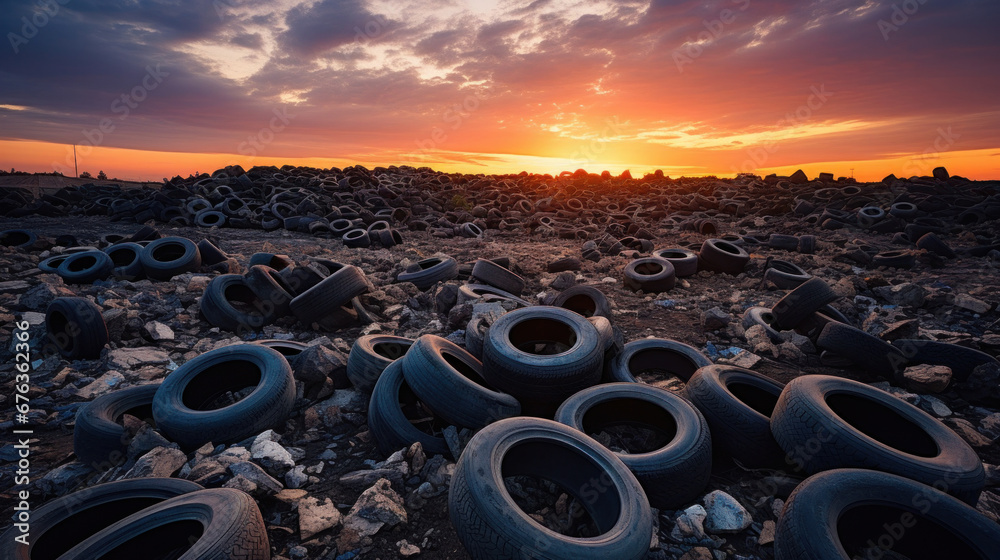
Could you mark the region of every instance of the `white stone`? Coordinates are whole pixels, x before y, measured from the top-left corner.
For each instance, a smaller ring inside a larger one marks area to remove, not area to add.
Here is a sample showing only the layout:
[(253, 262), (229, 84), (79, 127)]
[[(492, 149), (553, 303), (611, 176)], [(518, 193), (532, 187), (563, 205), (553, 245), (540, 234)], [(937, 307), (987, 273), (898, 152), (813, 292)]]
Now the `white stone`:
[(753, 521), (752, 517), (738, 501), (730, 495), (717, 489), (705, 496), (704, 503), (707, 514), (705, 522), (705, 529), (710, 533), (733, 533), (745, 530)]

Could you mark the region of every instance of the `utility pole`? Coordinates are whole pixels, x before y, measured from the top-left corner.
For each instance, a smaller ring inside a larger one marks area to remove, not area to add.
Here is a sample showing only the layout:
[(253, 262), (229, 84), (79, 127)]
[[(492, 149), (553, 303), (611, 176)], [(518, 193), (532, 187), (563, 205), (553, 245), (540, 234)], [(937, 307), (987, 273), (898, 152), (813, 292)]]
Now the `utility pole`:
[(78, 178), (79, 176), (76, 151), (76, 146), (75, 143), (73, 146), (74, 154), (75, 177)]

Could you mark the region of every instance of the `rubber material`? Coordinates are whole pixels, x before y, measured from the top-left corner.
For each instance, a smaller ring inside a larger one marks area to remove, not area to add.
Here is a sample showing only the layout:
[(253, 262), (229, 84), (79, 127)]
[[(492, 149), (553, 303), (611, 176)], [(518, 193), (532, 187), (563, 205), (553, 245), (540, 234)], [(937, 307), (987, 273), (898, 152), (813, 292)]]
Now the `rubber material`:
[(57, 274), (67, 283), (86, 284), (107, 278), (113, 273), (114, 263), (106, 253), (96, 250), (70, 254), (57, 268)]
[(356, 388), (370, 394), (373, 390), (378, 379), (388, 365), (403, 357), (414, 343), (413, 339), (388, 335), (366, 335), (356, 339), (348, 355), (347, 368), (347, 377)]
[(584, 285), (576, 285), (568, 288), (557, 295), (553, 301), (552, 305), (573, 311), (585, 317), (600, 316), (611, 319), (612, 315), (610, 303), (604, 293), (594, 286)]
[(775, 318), (775, 327), (781, 330), (788, 330), (794, 328), (807, 317), (830, 303), (840, 298), (822, 278), (811, 278), (787, 294), (772, 307), (772, 312)]
[(430, 411), (419, 402), (405, 381), (401, 361), (397, 360), (387, 366), (378, 379), (372, 392), (368, 410), (368, 425), (379, 451), (386, 457), (419, 441), (427, 455), (449, 455), (450, 451), (443, 437), (429, 434), (417, 428), (402, 410), (401, 405), (409, 409), (418, 411), (420, 417), (426, 418)]
[(673, 264), (668, 261), (654, 257), (633, 260), (625, 268), (623, 274), (625, 287), (633, 291), (642, 291), (646, 293), (658, 293), (668, 291), (674, 287), (676, 280)]
[(201, 256), (196, 244), (189, 239), (180, 237), (167, 237), (158, 239), (147, 245), (140, 255), (140, 261), (148, 277), (155, 280), (168, 280), (177, 275), (196, 270), (202, 265)]
[(420, 290), (425, 290), (440, 282), (445, 282), (453, 279), (458, 276), (458, 263), (454, 258), (448, 257), (446, 258), (432, 258), (422, 260), (416, 263), (421, 268), (417, 271), (400, 273), (397, 278), (397, 282), (410, 282), (417, 286)]
[(658, 250), (653, 252), (652, 256), (669, 261), (674, 267), (676, 277), (687, 277), (696, 274), (698, 269), (698, 255), (689, 249), (677, 247)]
[(153, 423), (152, 404), (154, 395), (160, 383), (116, 390), (105, 394), (83, 405), (77, 413), (73, 433), (73, 443), (74, 451), (79, 461), (97, 471), (102, 471), (125, 463), (128, 439), (123, 426), (119, 423), (123, 415), (127, 413), (143, 421)]
[(713, 364), (709, 358), (692, 346), (674, 340), (653, 338), (637, 340), (625, 344), (622, 351), (613, 362), (607, 376), (607, 382), (637, 382), (636, 376), (643, 373), (655, 372), (661, 375), (674, 375), (687, 383), (698, 369)]
[(525, 280), (508, 269), (493, 262), (485, 259), (478, 259), (474, 264), (471, 275), (475, 279), (477, 279), (484, 283), (519, 297), (525, 288)]
[(53, 299), (46, 311), (45, 323), (48, 341), (56, 347), (62, 356), (70, 360), (83, 359), (97, 359), (109, 341), (109, 334), (100, 307), (88, 299), (80, 297), (66, 297)]

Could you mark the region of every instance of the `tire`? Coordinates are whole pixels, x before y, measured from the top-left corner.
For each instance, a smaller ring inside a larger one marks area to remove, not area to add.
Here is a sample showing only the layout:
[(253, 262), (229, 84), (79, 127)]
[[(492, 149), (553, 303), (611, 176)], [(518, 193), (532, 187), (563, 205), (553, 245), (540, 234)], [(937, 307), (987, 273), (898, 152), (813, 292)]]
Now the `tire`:
[(414, 339), (388, 335), (366, 335), (355, 340), (348, 356), (346, 375), (354, 387), (368, 394), (372, 393), (378, 379), (389, 365), (404, 356), (415, 341)]
[(267, 347), (277, 351), (285, 358), (289, 365), (293, 370), (293, 377), (297, 364), (298, 357), (309, 345), (292, 340), (270, 339), (252, 341), (252, 343)]
[(465, 332), (465, 349), (472, 355), (481, 361), (483, 354), (484, 341), (490, 325), (485, 323), (489, 318), (485, 315), (480, 314), (472, 316), (466, 325)]
[(818, 348), (836, 353), (850, 360), (865, 371), (892, 379), (907, 365), (908, 360), (899, 349), (884, 341), (857, 328), (838, 322), (829, 322), (823, 329), (817, 337), (816, 344)]
[(433, 286), (439, 282), (445, 282), (458, 277), (458, 262), (453, 258), (447, 257), (445, 258), (435, 258), (425, 259), (418, 262), (419, 270), (412, 272), (404, 272), (399, 274), (397, 278), (397, 282), (409, 282), (414, 284), (421, 290), (425, 290)]
[(17, 528), (11, 528), (3, 536), (3, 540), (0, 544), (0, 556), (10, 560), (55, 559), (92, 535), (148, 507), (172, 498), (204, 489), (198, 484), (187, 480), (170, 478), (144, 478), (117, 481), (95, 485), (52, 500), (31, 511), (30, 530), (27, 547), (14, 542)]
[(264, 265), (253, 265), (245, 275), (246, 284), (261, 301), (264, 305), (266, 325), (273, 321), (291, 314), (290, 303), (293, 297), (290, 293), (292, 289), (282, 276), (274, 269)]
[[(201, 313), (209, 323), (222, 329), (241, 334), (258, 330), (265, 325), (264, 305), (247, 284), (244, 276), (236, 274), (223, 274), (212, 279), (206, 287), (200, 301)], [(234, 302), (242, 304), (237, 307)]]
[(697, 498), (710, 481), (712, 458), (709, 428), (702, 414), (684, 398), (659, 388), (633, 383), (615, 383), (591, 387), (572, 396), (560, 406), (555, 416), (555, 420), (589, 435), (617, 426), (625, 425), (659, 433), (664, 442), (659, 448), (637, 447), (627, 448), (625, 453), (615, 453), (636, 477), (642, 486), (651, 505), (661, 509), (675, 509)]
[(99, 358), (102, 351), (109, 341), (109, 334), (100, 307), (88, 299), (80, 297), (65, 297), (52, 300), (46, 311), (45, 323), (48, 341), (54, 345), (62, 356), (70, 360)]
[[(489, 329), (484, 345), (483, 374), (489, 384), (515, 397), (524, 404), (525, 400), (556, 404), (578, 391), (595, 384), (600, 380), (603, 361), (603, 347), (595, 327), (577, 313), (561, 308), (545, 306), (533, 306), (512, 311), (500, 317)], [(538, 353), (539, 344), (545, 344), (547, 351), (559, 351), (555, 354)]]
[(148, 277), (155, 280), (168, 280), (177, 275), (197, 270), (202, 262), (200, 253), (196, 244), (189, 239), (180, 237), (167, 237), (158, 239), (147, 245), (140, 255), (140, 261)]
[(762, 307), (750, 307), (744, 313), (742, 323), (743, 329), (748, 329), (756, 325), (762, 326), (771, 342), (779, 344), (784, 340), (779, 330), (774, 326), (775, 322), (775, 318), (770, 308)]
[[(186, 449), (195, 449), (208, 441), (217, 444), (237, 441), (255, 435), (269, 428), (282, 426), (291, 411), (295, 395), (295, 386), (291, 368), (285, 358), (277, 351), (263, 346), (251, 344), (238, 344), (209, 351), (185, 363), (167, 376), (154, 397), (153, 414), (157, 426), (163, 433)], [(211, 408), (220, 397), (247, 387), (254, 387), (251, 393), (235, 403), (217, 408)]]
[(459, 427), (478, 429), (498, 420), (519, 415), (521, 411), (520, 404), (514, 397), (494, 390), (487, 385), (482, 373), (482, 362), (457, 345), (436, 335), (423, 335), (415, 341), (402, 359), (404, 377), (416, 396), (438, 416), (447, 422)]
[(912, 339), (899, 339), (891, 343), (895, 348), (899, 349), (910, 364), (922, 364), (943, 365), (949, 367), (952, 371), (954, 380), (961, 382), (966, 381), (977, 366), (990, 363), (1000, 368), (1000, 362), (995, 358), (983, 352), (970, 348), (948, 343), (928, 340)]
[(532, 306), (529, 302), (514, 294), (486, 284), (466, 284), (459, 287), (458, 304), (462, 304), (474, 301), (486, 296), (497, 297), (512, 301), (523, 307)]
[(381, 454), (388, 456), (419, 441), (428, 455), (449, 455), (450, 451), (443, 437), (428, 434), (414, 426), (404, 413), (400, 404), (409, 407), (420, 407), (419, 402), (404, 379), (401, 361), (397, 360), (387, 366), (378, 379), (372, 392), (368, 412), (368, 426)]
[(62, 254), (46, 258), (41, 261), (38, 266), (39, 270), (44, 273), (55, 274), (58, 272), (58, 266), (70, 255)]
[(113, 273), (114, 263), (108, 255), (100, 251), (95, 250), (71, 254), (58, 266), (57, 273), (66, 283), (87, 284), (106, 279)]
[(957, 258), (957, 254), (934, 233), (927, 233), (920, 237), (915, 244), (918, 249), (922, 249), (936, 254), (949, 259)]
[(671, 263), (674, 267), (676, 277), (687, 277), (696, 274), (698, 269), (698, 255), (692, 251), (684, 248), (669, 248), (652, 252), (653, 257), (664, 259)]
[(286, 255), (279, 255), (271, 253), (259, 252), (252, 255), (248, 263), (248, 268), (257, 265), (265, 265), (279, 271), (283, 271), (287, 268), (294, 267), (294, 262)]
[(864, 468), (896, 474), (929, 485), (943, 485), (945, 491), (974, 506), (985, 483), (985, 469), (975, 451), (955, 432), (922, 410), (891, 394), (859, 382), (826, 375), (810, 375), (794, 379), (785, 387), (772, 414), (771, 427), (775, 439), (794, 464), (810, 474), (837, 468)]
[(641, 291), (645, 293), (658, 293), (668, 291), (674, 287), (676, 281), (675, 272), (672, 264), (668, 261), (653, 257), (632, 260), (624, 269), (624, 286), (633, 291)]
[(813, 235), (804, 235), (799, 237), (798, 252), (805, 254), (814, 254), (816, 247), (816, 237)]
[(152, 422), (152, 402), (159, 383), (116, 390), (105, 394), (83, 405), (77, 413), (73, 432), (74, 451), (79, 461), (97, 471), (103, 471), (125, 462), (128, 438), (122, 425), (118, 423), (126, 413), (148, 422)]
[(37, 236), (32, 232), (27, 230), (13, 229), (0, 232), (0, 245), (17, 249), (30, 249), (37, 241)]
[(918, 213), (918, 209), (915, 204), (908, 202), (897, 202), (891, 206), (889, 213), (898, 218), (906, 220), (910, 220), (916, 217)]
[(797, 250), (799, 243), (799, 239), (793, 235), (773, 234), (768, 238), (768, 246), (772, 248), (785, 250), (788, 251), (793, 251)]
[[(311, 263), (306, 266), (287, 267), (277, 272), (282, 279), (283, 279), (288, 288), (289, 294), (293, 297), (300, 295), (320, 282), (334, 271), (328, 271), (325, 266), (315, 263)], [(345, 265), (341, 265), (338, 269), (343, 267)]]
[(775, 535), (775, 559), (780, 560), (834, 560), (882, 557), (891, 549), (894, 558), (997, 558), (997, 544), (1000, 540), (1000, 527), (973, 508), (935, 489), (899, 476), (864, 469), (837, 469), (812, 476), (797, 486), (787, 501), (777, 523)]
[(327, 316), (333, 314), (349, 303), (352, 299), (369, 291), (371, 285), (361, 270), (354, 266), (347, 266), (325, 278), (321, 282), (292, 299), (290, 306), (292, 312), (303, 324), (308, 325), (321, 320)]
[(736, 245), (720, 239), (706, 239), (702, 246), (698, 257), (699, 268), (716, 272), (737, 275), (743, 272), (750, 259), (749, 254), (742, 248)]
[[(476, 434), (458, 460), (449, 490), (448, 511), (460, 541), (474, 559), (640, 559), (648, 553), (652, 523), (652, 513), (640, 484), (619, 458), (579, 431), (553, 421), (528, 418), (513, 418), (494, 423)], [(591, 538), (568, 537), (545, 528), (524, 513), (505, 489), (503, 478), (517, 475), (535, 476), (549, 480), (565, 490), (583, 506), (595, 522), (599, 536)]]
[(151, 226), (145, 225), (139, 229), (136, 233), (129, 237), (129, 242), (151, 241), (162, 238), (159, 230)]
[(605, 295), (597, 287), (586, 285), (575, 285), (559, 293), (553, 301), (552, 306), (568, 309), (588, 318), (596, 316), (600, 316), (611, 319), (612, 315), (610, 303)]
[(857, 215), (857, 222), (862, 228), (869, 229), (877, 223), (884, 219), (886, 215), (885, 211), (878, 207), (870, 206), (859, 209)]
[(355, 228), (344, 233), (342, 238), (344, 246), (351, 248), (365, 248), (371, 245), (369, 234), (366, 230), (359, 228)]
[(111, 259), (114, 265), (112, 274), (118, 279), (132, 281), (139, 280), (146, 277), (144, 268), (140, 260), (140, 255), (145, 249), (136, 243), (128, 242), (109, 246), (103, 250)]
[(781, 289), (790, 290), (796, 288), (810, 279), (812, 275), (808, 273), (793, 263), (781, 260), (772, 260), (767, 263), (764, 275), (764, 280), (769, 281)]
[(228, 218), (224, 213), (211, 209), (206, 209), (196, 213), (194, 221), (197, 226), (206, 228), (213, 227), (225, 227)]
[(151, 549), (167, 558), (182, 557), (203, 560), (270, 560), (270, 547), (264, 522), (254, 499), (242, 491), (229, 488), (216, 488), (195, 491), (171, 498), (142, 510), (105, 528), (75, 546), (59, 558), (65, 560), (81, 560), (95, 558), (147, 558)]
[(493, 262), (485, 259), (478, 259), (475, 263), (472, 270), (472, 277), (479, 280), (484, 283), (519, 297), (525, 288), (525, 280), (508, 269)]
[(775, 327), (781, 330), (793, 329), (808, 316), (830, 303), (840, 298), (822, 278), (811, 278), (787, 294), (772, 307), (772, 312), (775, 318)]
[(877, 254), (872, 259), (871, 264), (876, 267), (883, 266), (895, 268), (908, 269), (912, 268), (916, 261), (915, 255), (909, 251), (890, 251)]
[(607, 378), (607, 382), (624, 382), (637, 383), (637, 375), (652, 371), (662, 374), (674, 375), (687, 383), (698, 369), (713, 364), (710, 359), (692, 346), (674, 340), (653, 338), (633, 341), (625, 344), (623, 350), (614, 360)]
[(748, 468), (772, 468), (783, 465), (783, 453), (771, 433), (770, 420), (771, 411), (778, 400), (784, 385), (747, 369), (729, 366), (714, 365), (699, 369), (687, 384), (685, 394), (704, 416), (711, 430), (715, 458), (728, 457)]
[(223, 262), (228, 259), (228, 255), (207, 239), (202, 239), (197, 245), (200, 254), (202, 258), (202, 264), (208, 266)]

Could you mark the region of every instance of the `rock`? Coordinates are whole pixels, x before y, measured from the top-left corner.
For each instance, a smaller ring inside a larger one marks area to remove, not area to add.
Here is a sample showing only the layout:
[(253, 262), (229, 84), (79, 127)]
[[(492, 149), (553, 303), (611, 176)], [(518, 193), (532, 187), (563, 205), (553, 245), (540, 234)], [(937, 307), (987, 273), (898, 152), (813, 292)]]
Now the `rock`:
[(128, 459), (137, 459), (149, 452), (158, 447), (177, 447), (177, 445), (169, 441), (150, 425), (143, 422), (139, 427), (135, 435), (128, 444), (127, 455)]
[(740, 367), (746, 369), (751, 369), (757, 365), (763, 358), (749, 351), (743, 350), (731, 358), (722, 358), (718, 360), (718, 363)]
[(158, 447), (141, 456), (135, 464), (122, 478), (126, 479), (156, 477), (170, 477), (188, 462), (186, 455), (180, 450), (175, 447)]
[(57, 278), (53, 281), (48, 281), (44, 279), (37, 285), (21, 295), (18, 301), (18, 307), (30, 310), (45, 310), (53, 299), (61, 297), (75, 297), (77, 294), (62, 285), (62, 280)]
[(547, 264), (547, 272), (551, 273), (555, 273), (567, 271), (576, 271), (582, 269), (582, 264), (579, 259), (572, 257), (564, 258), (553, 261)]
[(298, 501), (299, 532), (301, 540), (307, 540), (319, 533), (337, 526), (341, 523), (342, 515), (329, 498), (324, 498), (324, 502), (320, 502), (314, 497), (306, 497)]
[(91, 400), (99, 396), (109, 392), (117, 388), (125, 381), (125, 377), (121, 372), (113, 371), (108, 371), (92, 382), (76, 390), (75, 395), (84, 399)]
[(285, 473), (285, 483), (287, 488), (296, 489), (302, 488), (309, 481), (309, 477), (305, 472), (306, 467), (303, 465), (298, 465)]
[(679, 560), (715, 560), (715, 556), (713, 554), (711, 549), (701, 546), (692, 548), (679, 557)]
[(338, 550), (353, 550), (385, 526), (393, 527), (398, 524), (407, 522), (407, 514), (403, 504), (403, 500), (392, 488), (388, 480), (380, 479), (374, 485), (363, 492), (353, 506), (343, 522), (343, 527), (337, 541)]
[(884, 330), (878, 335), (881, 339), (887, 342), (891, 342), (895, 340), (906, 339), (913, 339), (918, 336), (919, 326), (919, 321), (916, 319), (908, 319), (886, 324)]
[(59, 496), (64, 494), (70, 490), (78, 487), (82, 481), (93, 475), (93, 471), (91, 467), (78, 461), (74, 461), (59, 466), (51, 470), (35, 483), (43, 494)]
[(763, 523), (761, 532), (758, 538), (758, 545), (765, 545), (773, 543), (775, 534), (776, 525), (774, 521), (770, 520), (765, 520)]
[(275, 494), (283, 489), (283, 485), (277, 480), (271, 476), (256, 464), (248, 461), (244, 461), (229, 465), (228, 469), (230, 473), (237, 477), (241, 476), (255, 485), (266, 495), (270, 495)]
[(124, 332), (128, 324), (128, 313), (125, 309), (119, 308), (112, 308), (103, 312), (102, 315), (109, 333), (109, 340), (114, 343), (120, 343)]
[(143, 366), (168, 364), (170, 361), (169, 355), (164, 351), (151, 348), (139, 347), (141, 348), (119, 348), (111, 351), (109, 358), (109, 367), (115, 367), (123, 369), (135, 369)]
[(992, 305), (983, 301), (966, 294), (959, 294), (954, 299), (953, 304), (958, 307), (980, 315), (987, 313), (992, 309)]
[(996, 487), (1000, 486), (1000, 466), (984, 463), (985, 478), (986, 486), (989, 487)]
[(873, 290), (876, 294), (892, 304), (900, 306), (917, 308), (922, 306), (925, 302), (927, 291), (920, 286), (912, 283), (904, 283), (892, 286), (884, 286), (878, 287)]
[(276, 476), (283, 476), (287, 471), (296, 465), (289, 451), (274, 440), (276, 436), (271, 429), (257, 436), (252, 445), (250, 451), (252, 459), (259, 464), (268, 472)]
[(458, 459), (461, 455), (462, 447), (461, 441), (458, 435), (457, 427), (449, 425), (442, 430), (442, 434), (451, 453), (454, 459)]
[(717, 307), (714, 307), (701, 313), (701, 318), (704, 330), (711, 331), (726, 328), (732, 320), (732, 315)]
[(704, 522), (707, 516), (705, 508), (698, 504), (696, 504), (684, 510), (682, 514), (675, 519), (675, 525), (671, 532), (671, 536), (676, 540), (681, 541), (688, 538), (692, 538), (700, 540), (705, 538)]
[(948, 418), (943, 421), (950, 427), (960, 436), (973, 447), (987, 447), (993, 443), (991, 439), (985, 436), (975, 429), (972, 423), (967, 420), (958, 418)]
[(944, 166), (935, 168), (932, 172), (934, 178), (942, 181), (946, 181), (950, 178), (950, 174)]
[(21, 280), (12, 280), (8, 281), (0, 282), (0, 293), (19, 293), (27, 290), (32, 286), (28, 282)]
[(906, 367), (903, 373), (907, 388), (918, 393), (941, 393), (946, 389), (952, 378), (952, 371), (949, 367), (936, 365), (924, 364)]
[(982, 514), (995, 522), (1000, 523), (1000, 495), (989, 491), (983, 491), (975, 508)]
[(738, 501), (730, 495), (717, 489), (705, 496), (704, 502), (707, 515), (704, 526), (707, 532), (714, 533), (733, 533), (745, 530), (753, 521), (752, 517)]
[(158, 321), (152, 321), (145, 324), (145, 330), (154, 341), (169, 340), (175, 340), (175, 333), (170, 327)]
[(420, 548), (410, 543), (404, 539), (396, 543), (399, 547), (400, 545), (399, 553), (401, 557), (406, 558), (417, 555), (421, 552)]
[(571, 272), (561, 272), (553, 279), (549, 285), (550, 288), (561, 291), (568, 289), (576, 284), (576, 275)]
[(933, 414), (938, 417), (946, 417), (951, 416), (952, 412), (950, 408), (940, 399), (927, 395), (920, 396), (919, 405), (922, 409)]
[(800, 184), (809, 182), (807, 175), (800, 169), (795, 172), (790, 176), (788, 180), (792, 183), (796, 183)]
[(980, 422), (980, 426), (979, 431), (994, 439), (1000, 438), (1000, 412), (995, 412), (983, 418)]
[(448, 313), (457, 301), (459, 291), (459, 287), (453, 284), (445, 284), (439, 289), (435, 295), (435, 308), (438, 313)]
[(257, 496), (259, 488), (256, 484), (243, 475), (238, 475), (225, 482), (222, 487), (236, 489), (250, 495)]
[(336, 349), (322, 345), (308, 346), (296, 357), (294, 372), (295, 378), (306, 383), (319, 383), (329, 378), (334, 381), (336, 388), (345, 388), (351, 386), (346, 376), (347, 364), (347, 357)]

